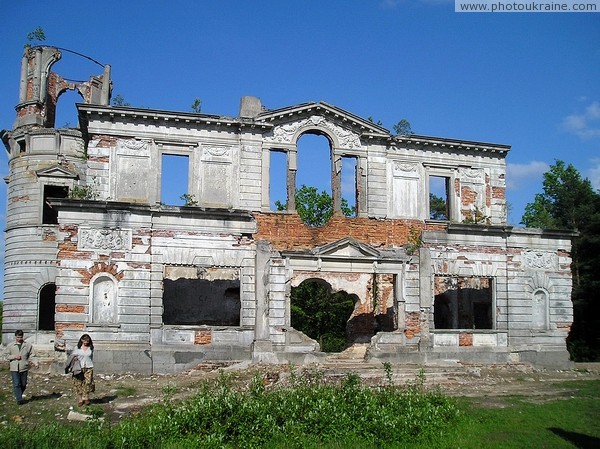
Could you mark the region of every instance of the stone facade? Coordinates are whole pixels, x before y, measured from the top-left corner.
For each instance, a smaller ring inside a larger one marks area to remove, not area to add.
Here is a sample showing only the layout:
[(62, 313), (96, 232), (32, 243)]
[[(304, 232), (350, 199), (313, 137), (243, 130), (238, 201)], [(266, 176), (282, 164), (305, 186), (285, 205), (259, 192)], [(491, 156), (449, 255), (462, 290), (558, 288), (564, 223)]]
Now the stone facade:
[[(305, 281), (318, 281), (355, 299), (355, 310), (348, 318), (349, 343), (366, 343), (368, 360), (422, 363), (435, 360), (500, 363), (524, 361), (541, 365), (564, 366), (570, 364), (565, 342), (572, 321), (570, 255), (571, 233), (514, 228), (506, 223), (505, 172), (509, 146), (424, 136), (393, 136), (384, 128), (327, 103), (308, 103), (269, 111), (254, 97), (243, 97), (238, 117), (108, 106), (111, 92), (110, 66), (86, 83), (70, 84), (49, 69), (61, 57), (58, 48), (37, 47), (24, 52), (17, 119), (12, 130), (1, 132), (9, 156), (3, 341), (10, 341), (16, 328), (23, 328), (40, 347), (62, 341), (72, 345), (84, 331), (94, 338), (100, 371), (175, 372), (208, 360), (248, 360), (279, 363), (316, 361), (324, 357), (317, 343), (291, 326), (290, 291)], [(299, 157), (298, 141), (303, 134), (323, 135), (329, 143), (334, 216), (324, 227), (309, 227), (298, 218), (294, 197)], [(184, 157), (187, 167), (189, 206), (169, 206), (161, 203), (163, 156)], [(85, 101), (78, 105), (79, 129), (57, 129), (54, 124), (55, 109), (62, 91), (77, 89)], [(286, 158), (287, 211), (271, 211), (270, 178), (274, 153)], [(354, 162), (356, 217), (341, 215), (343, 162), (346, 158)], [(442, 183), (445, 194), (442, 216), (431, 212), (433, 182)]]

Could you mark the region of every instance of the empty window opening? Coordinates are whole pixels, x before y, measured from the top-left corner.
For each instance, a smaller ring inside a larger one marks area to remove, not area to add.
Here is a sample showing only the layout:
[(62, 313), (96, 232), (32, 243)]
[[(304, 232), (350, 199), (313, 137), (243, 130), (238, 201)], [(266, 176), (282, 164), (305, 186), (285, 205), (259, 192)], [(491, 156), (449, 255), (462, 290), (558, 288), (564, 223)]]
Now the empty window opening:
[(287, 206), (287, 152), (276, 150), (270, 150), (269, 192), (270, 206), (270, 210), (286, 210)]
[(341, 178), (342, 192), (342, 213), (348, 217), (356, 217), (357, 213), (357, 200), (358, 196), (357, 173), (357, 164), (358, 160), (357, 157), (344, 156), (342, 159), (342, 174)]
[(331, 183), (332, 174), (331, 153), (329, 141), (325, 136), (305, 134), (298, 140), (295, 204), (296, 202), (296, 210), (305, 224), (315, 227), (321, 226), (327, 223), (333, 214), (333, 203)]
[(318, 342), (322, 351), (327, 352), (340, 352), (348, 346), (347, 324), (349, 319), (352, 315), (355, 307), (355, 302), (359, 299), (354, 295), (350, 295), (345, 292), (331, 293), (330, 285), (321, 279), (303, 281), (298, 287), (291, 288), (291, 325), (294, 329), (303, 333)]
[(69, 190), (67, 186), (46, 185), (44, 186), (43, 197), (42, 224), (58, 224), (58, 211), (53, 207), (51, 205), (49, 201), (50, 198), (57, 198), (59, 199), (68, 197)]
[(75, 104), (83, 102), (83, 98), (79, 92), (75, 90), (67, 90), (59, 94), (57, 101), (55, 112), (54, 123), (54, 128), (79, 128), (78, 112)]
[(449, 194), (450, 190), (450, 178), (439, 176), (429, 176), (429, 218), (439, 220), (450, 220)]
[[(163, 282), (163, 324), (168, 325), (200, 325), (223, 326), (239, 326), (241, 313), (240, 283), (238, 270), (232, 269), (218, 269), (199, 270), (197, 275), (192, 272), (198, 270), (194, 267), (173, 267), (166, 272), (166, 277)], [(174, 278), (181, 275), (181, 270), (187, 270), (186, 278)]]
[(38, 326), (38, 330), (43, 331), (55, 331), (55, 304), (56, 286), (54, 283), (50, 283), (43, 286), (39, 294)]
[(166, 205), (179, 206), (185, 206), (192, 198), (189, 194), (188, 190), (189, 168), (189, 157), (184, 155), (166, 154), (162, 154), (161, 179), (161, 203)]
[(435, 276), (434, 323), (435, 329), (493, 329), (493, 307), (492, 278), (478, 277), (455, 277)]

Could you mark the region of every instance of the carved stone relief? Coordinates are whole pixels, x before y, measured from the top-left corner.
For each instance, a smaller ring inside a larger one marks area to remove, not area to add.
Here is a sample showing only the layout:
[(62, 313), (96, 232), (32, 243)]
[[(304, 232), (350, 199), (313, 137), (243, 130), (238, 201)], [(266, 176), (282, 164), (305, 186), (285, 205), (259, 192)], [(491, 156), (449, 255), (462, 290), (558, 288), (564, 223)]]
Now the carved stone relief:
[(116, 251), (117, 250), (131, 250), (132, 241), (131, 230), (121, 230), (81, 228), (80, 232), (79, 249), (106, 250)]
[(551, 252), (527, 250), (522, 253), (522, 259), (524, 267), (528, 268), (537, 269), (558, 269), (558, 260), (556, 254)]
[(485, 173), (483, 169), (459, 168), (459, 172), (462, 183), (463, 182), (475, 184), (485, 184)]
[(297, 131), (303, 128), (308, 128), (317, 126), (325, 128), (331, 131), (337, 138), (341, 147), (352, 149), (361, 148), (360, 137), (356, 134), (328, 121), (324, 118), (320, 116), (311, 116), (311, 117), (298, 122), (278, 126), (274, 128), (271, 135), (265, 137), (265, 141), (269, 142), (288, 143), (292, 143), (292, 140)]

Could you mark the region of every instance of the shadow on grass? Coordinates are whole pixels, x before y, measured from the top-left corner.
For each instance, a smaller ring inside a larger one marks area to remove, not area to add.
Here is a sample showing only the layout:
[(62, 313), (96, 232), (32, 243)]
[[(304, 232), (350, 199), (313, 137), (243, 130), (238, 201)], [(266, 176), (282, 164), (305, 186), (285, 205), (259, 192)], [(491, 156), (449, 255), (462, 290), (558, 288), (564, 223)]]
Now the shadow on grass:
[(63, 396), (61, 393), (54, 392), (52, 393), (41, 395), (34, 395), (27, 401), (30, 402), (42, 400), (46, 400), (57, 399)]
[(582, 449), (595, 448), (600, 448), (600, 438), (574, 432), (570, 432), (559, 428), (552, 427), (548, 429), (558, 436), (569, 442), (573, 444), (578, 448)]

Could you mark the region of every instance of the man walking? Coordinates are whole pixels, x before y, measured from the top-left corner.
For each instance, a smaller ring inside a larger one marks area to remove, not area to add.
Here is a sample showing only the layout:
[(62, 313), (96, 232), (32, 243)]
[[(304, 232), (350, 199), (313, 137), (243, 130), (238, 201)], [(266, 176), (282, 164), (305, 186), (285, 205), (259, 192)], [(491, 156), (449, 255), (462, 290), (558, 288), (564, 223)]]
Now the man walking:
[(23, 394), (26, 388), (28, 376), (29, 364), (33, 363), (36, 368), (39, 366), (33, 347), (30, 343), (24, 341), (24, 334), (22, 330), (15, 331), (15, 341), (8, 344), (6, 350), (8, 354), (7, 358), (10, 363), (10, 368), (15, 398), (19, 405), (24, 404)]

